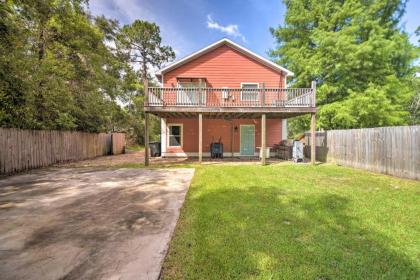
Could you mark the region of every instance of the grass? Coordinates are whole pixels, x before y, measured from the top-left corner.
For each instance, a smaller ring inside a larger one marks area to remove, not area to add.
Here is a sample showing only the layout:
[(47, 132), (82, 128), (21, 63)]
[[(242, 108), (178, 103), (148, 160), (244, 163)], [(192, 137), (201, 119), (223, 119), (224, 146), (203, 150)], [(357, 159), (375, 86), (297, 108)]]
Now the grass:
[(187, 197), (163, 267), (163, 279), (420, 279), (420, 202), (419, 197), (420, 185), (418, 181), (406, 180), (333, 165), (322, 165), (318, 166), (283, 164), (266, 166), (248, 165), (219, 165), (198, 167)]
[(144, 146), (142, 145), (129, 145), (131, 146), (127, 146), (126, 149), (126, 150), (135, 151), (142, 151), (144, 150)]

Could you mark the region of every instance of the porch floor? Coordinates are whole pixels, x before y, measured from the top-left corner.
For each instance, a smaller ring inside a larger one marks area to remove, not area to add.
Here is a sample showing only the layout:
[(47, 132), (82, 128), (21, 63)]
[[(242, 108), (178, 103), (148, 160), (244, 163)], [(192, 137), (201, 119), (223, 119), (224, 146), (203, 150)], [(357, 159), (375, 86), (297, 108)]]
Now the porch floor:
[[(58, 166), (75, 167), (127, 167), (138, 167), (144, 164), (144, 151), (127, 151), (127, 153), (125, 154), (109, 156), (105, 156), (71, 163), (61, 164)], [(150, 157), (150, 167), (157, 167), (191, 164), (198, 164), (198, 158), (196, 157), (183, 158), (167, 157), (164, 158), (160, 157)], [(222, 159), (214, 159), (207, 157), (203, 157), (202, 165), (229, 164), (261, 164), (259, 157), (226, 157)], [(271, 157), (267, 160), (267, 164), (276, 164), (289, 161)], [(305, 162), (309, 162), (306, 158)]]

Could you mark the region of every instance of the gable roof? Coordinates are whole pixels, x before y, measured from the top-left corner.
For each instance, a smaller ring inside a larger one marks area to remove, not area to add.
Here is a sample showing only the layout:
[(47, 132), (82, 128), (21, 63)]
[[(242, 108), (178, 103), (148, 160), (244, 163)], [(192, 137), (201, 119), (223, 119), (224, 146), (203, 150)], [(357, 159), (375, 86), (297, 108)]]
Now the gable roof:
[(185, 57), (168, 65), (161, 69), (156, 73), (156, 76), (160, 76), (166, 72), (170, 71), (209, 52), (223, 45), (226, 45), (253, 59), (261, 63), (262, 64), (267, 66), (274, 70), (286, 73), (286, 76), (293, 76), (294, 73), (283, 67), (255, 53), (246, 48), (241, 46), (230, 40), (226, 38), (220, 40)]

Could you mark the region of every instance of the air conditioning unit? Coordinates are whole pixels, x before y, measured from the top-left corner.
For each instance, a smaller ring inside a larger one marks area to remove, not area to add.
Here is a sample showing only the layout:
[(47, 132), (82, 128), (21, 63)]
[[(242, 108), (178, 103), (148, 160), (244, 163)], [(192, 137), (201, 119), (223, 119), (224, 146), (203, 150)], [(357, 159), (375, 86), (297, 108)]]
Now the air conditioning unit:
[(293, 161), (296, 162), (303, 162), (304, 157), (303, 148), (304, 150), (303, 143), (300, 141), (295, 140), (293, 143), (293, 152), (292, 150), (293, 157)]

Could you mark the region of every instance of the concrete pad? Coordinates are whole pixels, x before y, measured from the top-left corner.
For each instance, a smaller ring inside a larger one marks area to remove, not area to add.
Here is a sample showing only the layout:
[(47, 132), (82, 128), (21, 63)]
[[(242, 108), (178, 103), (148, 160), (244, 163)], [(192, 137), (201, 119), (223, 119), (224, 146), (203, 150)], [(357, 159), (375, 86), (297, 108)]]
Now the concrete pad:
[(195, 169), (180, 168), (176, 169), (120, 169), (69, 168), (37, 171), (32, 173), (0, 179), (0, 279), (158, 279), (162, 263), (183, 202)]

